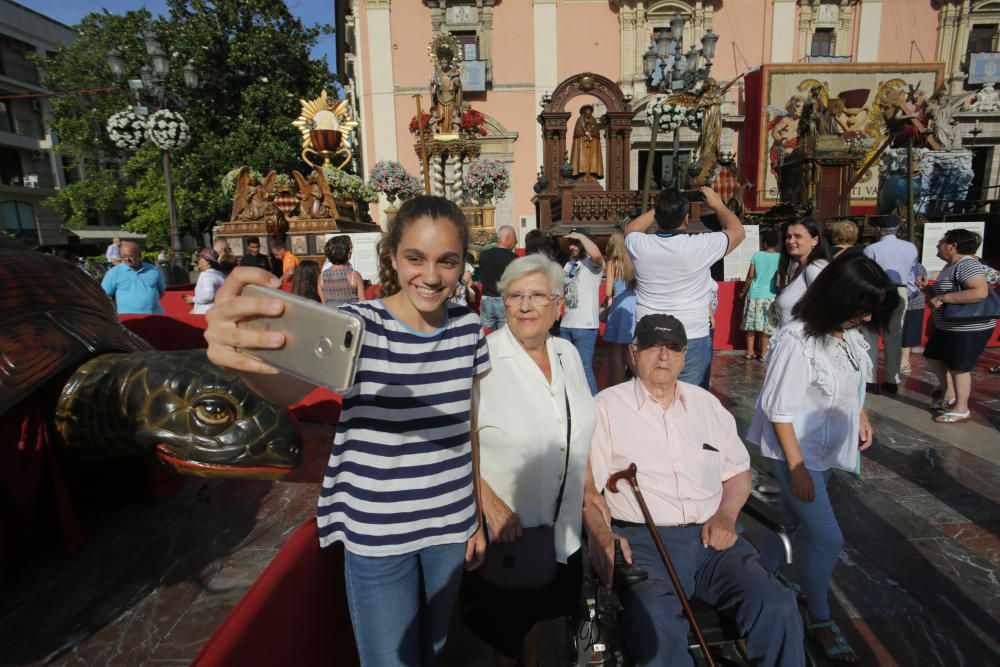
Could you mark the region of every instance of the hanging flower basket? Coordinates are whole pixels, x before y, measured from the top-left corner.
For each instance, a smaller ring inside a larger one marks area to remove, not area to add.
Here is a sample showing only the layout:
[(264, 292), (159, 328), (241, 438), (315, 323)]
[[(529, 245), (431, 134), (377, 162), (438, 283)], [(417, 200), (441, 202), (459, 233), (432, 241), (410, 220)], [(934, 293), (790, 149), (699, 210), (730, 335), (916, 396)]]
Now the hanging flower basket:
[(131, 109), (128, 109), (114, 114), (108, 119), (107, 126), (108, 135), (116, 146), (124, 150), (137, 150), (146, 142), (146, 122)]
[(184, 147), (190, 141), (190, 132), (188, 126), (180, 114), (166, 109), (161, 109), (150, 116), (148, 122), (147, 137), (158, 148), (165, 151), (177, 150)]
[(682, 125), (686, 123), (688, 111), (686, 107), (671, 103), (663, 105), (663, 101), (667, 98), (666, 94), (656, 97), (647, 104), (645, 114), (646, 116), (645, 121), (647, 125), (652, 128), (654, 121), (656, 111), (660, 111), (659, 126), (658, 132), (671, 132)]
[(465, 181), (468, 190), (480, 203), (485, 203), (486, 199), (502, 198), (510, 186), (510, 174), (505, 164), (498, 160), (476, 160), (470, 163)]

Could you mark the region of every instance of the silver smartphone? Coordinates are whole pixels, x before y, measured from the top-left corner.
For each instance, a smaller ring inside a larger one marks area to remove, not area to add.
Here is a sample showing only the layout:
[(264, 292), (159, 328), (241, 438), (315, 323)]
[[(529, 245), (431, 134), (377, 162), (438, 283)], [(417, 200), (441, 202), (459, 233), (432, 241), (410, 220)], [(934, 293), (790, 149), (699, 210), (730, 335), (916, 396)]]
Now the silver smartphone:
[(285, 345), (278, 349), (247, 348), (239, 351), (300, 379), (341, 393), (352, 386), (364, 332), (364, 322), (361, 317), (332, 308), (320, 303), (279, 290), (248, 284), (242, 291), (243, 296), (273, 298), (282, 301), (284, 309), (279, 317), (251, 317), (239, 322), (238, 327), (268, 332), (282, 332), (285, 337)]

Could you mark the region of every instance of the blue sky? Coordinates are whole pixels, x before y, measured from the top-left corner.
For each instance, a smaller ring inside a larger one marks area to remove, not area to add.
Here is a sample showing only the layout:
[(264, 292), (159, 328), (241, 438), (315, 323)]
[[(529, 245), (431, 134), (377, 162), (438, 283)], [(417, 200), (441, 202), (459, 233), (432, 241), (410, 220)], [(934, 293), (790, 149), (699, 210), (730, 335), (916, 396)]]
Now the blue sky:
[[(167, 14), (166, 0), (85, 0), (15, 0), (21, 4), (41, 14), (68, 25), (74, 25), (86, 14), (106, 9), (112, 13), (121, 14), (128, 11), (145, 7), (154, 15)], [(320, 23), (334, 24), (334, 0), (286, 0), (286, 4), (292, 13), (307, 25), (314, 25)], [(313, 50), (312, 55), (317, 58), (325, 55), (331, 70), (336, 69), (335, 46), (335, 36), (331, 34), (322, 38)]]

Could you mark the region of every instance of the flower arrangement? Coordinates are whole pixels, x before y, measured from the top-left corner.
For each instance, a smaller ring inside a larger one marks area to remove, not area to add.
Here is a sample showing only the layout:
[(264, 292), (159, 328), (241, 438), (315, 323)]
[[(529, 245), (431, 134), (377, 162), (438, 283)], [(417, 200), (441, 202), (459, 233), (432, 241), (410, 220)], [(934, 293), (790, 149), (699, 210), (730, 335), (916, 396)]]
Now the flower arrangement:
[(691, 107), (686, 110), (684, 124), (696, 132), (700, 132), (702, 119), (705, 111), (699, 107)]
[(367, 203), (373, 203), (378, 201), (378, 194), (371, 188), (366, 185), (362, 179), (354, 175), (335, 168), (325, 162), (322, 166), (322, 172), (330, 187), (332, 194), (338, 198), (352, 198)]
[(273, 183), (273, 188), (275, 191), (290, 190), (292, 187), (292, 179), (286, 174), (279, 173), (275, 175)]
[(394, 201), (407, 186), (406, 181), (408, 175), (401, 163), (395, 161), (383, 160), (376, 163), (369, 172), (369, 187), (376, 192), (384, 194), (390, 202)]
[(131, 109), (126, 110), (113, 114), (108, 120), (106, 127), (110, 138), (116, 146), (124, 150), (135, 150), (142, 146), (146, 139), (146, 122)]
[[(221, 186), (224, 194), (228, 197), (234, 196), (235, 192), (236, 182), (241, 170), (241, 166), (231, 170), (224, 175), (221, 181)], [(263, 180), (262, 174), (255, 170), (251, 169), (249, 174), (252, 179), (255, 179), (259, 182)]]
[[(409, 130), (411, 134), (418, 135), (420, 127), (417, 116), (413, 115), (409, 124)], [(426, 112), (422, 112), (423, 126), (425, 134), (430, 133), (431, 130), (430, 125), (430, 114)]]
[(470, 137), (481, 136), (486, 136), (488, 133), (485, 127), (485, 118), (483, 114), (469, 107), (463, 114), (461, 118), (460, 127), (461, 133)]
[(660, 95), (649, 102), (646, 107), (646, 116), (645, 121), (649, 128), (653, 126), (655, 115), (658, 110), (660, 114), (659, 123), (659, 132), (671, 132), (685, 123), (687, 116), (687, 108), (673, 103), (665, 104), (666, 95)]
[(403, 182), (403, 186), (397, 194), (398, 198), (402, 201), (405, 201), (419, 195), (424, 194), (425, 191), (423, 183), (416, 177), (407, 173)]
[(505, 164), (498, 160), (475, 160), (470, 163), (465, 181), (469, 191), (480, 202), (492, 197), (501, 198), (510, 187), (510, 174)]
[(190, 132), (188, 126), (180, 114), (166, 109), (161, 109), (150, 116), (147, 125), (147, 136), (154, 145), (164, 151), (176, 150), (185, 146), (190, 139)]
[(872, 148), (874, 144), (873, 140), (870, 136), (863, 132), (857, 131), (850, 131), (841, 135), (847, 145), (848, 152), (854, 154), (867, 154)]

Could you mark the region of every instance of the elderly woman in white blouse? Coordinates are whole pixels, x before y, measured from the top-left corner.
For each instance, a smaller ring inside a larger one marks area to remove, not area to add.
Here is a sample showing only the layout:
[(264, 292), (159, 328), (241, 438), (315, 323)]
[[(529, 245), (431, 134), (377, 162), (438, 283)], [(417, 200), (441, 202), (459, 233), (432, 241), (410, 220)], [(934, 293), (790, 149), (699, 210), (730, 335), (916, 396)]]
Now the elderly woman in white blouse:
[(192, 305), (191, 314), (205, 314), (213, 307), (215, 295), (219, 288), (225, 280), (225, 275), (220, 269), (220, 255), (215, 249), (205, 247), (195, 254), (196, 267), (200, 272), (193, 295), (186, 294), (182, 297), (185, 302)]
[[(793, 309), (794, 320), (772, 337), (766, 359), (766, 375), (747, 438), (760, 445), (782, 490), (780, 508), (792, 516), (805, 528), (805, 550), (799, 562), (801, 584), (806, 597), (810, 620), (806, 627), (833, 661), (852, 664), (859, 660), (829, 615), (828, 594), (831, 577), (844, 541), (826, 489), (833, 468), (854, 472), (860, 464), (859, 452), (872, 444), (873, 430), (864, 409), (866, 375), (871, 362), (858, 326), (869, 321), (880, 327), (886, 323), (899, 299), (892, 281), (876, 263), (860, 254), (840, 256), (818, 275)], [(782, 548), (773, 534), (766, 539), (760, 560), (766, 570), (776, 572)]]
[[(563, 275), (561, 267), (543, 254), (533, 254), (512, 261), (497, 284), (506, 310), (506, 326), (487, 336), (492, 368), (480, 382), (475, 418), (479, 445), (482, 506), (491, 542), (483, 569), (468, 573), (463, 584), (463, 619), (472, 632), (495, 648), (497, 665), (513, 664), (520, 657), (523, 666), (537, 665), (538, 622), (574, 613), (581, 585), (581, 512), (585, 471), (591, 438), (596, 422), (593, 400), (579, 355), (572, 343), (548, 334), (562, 307)], [(491, 552), (527, 538), (533, 529), (553, 525), (554, 573), (551, 580), (531, 588), (491, 576)]]

